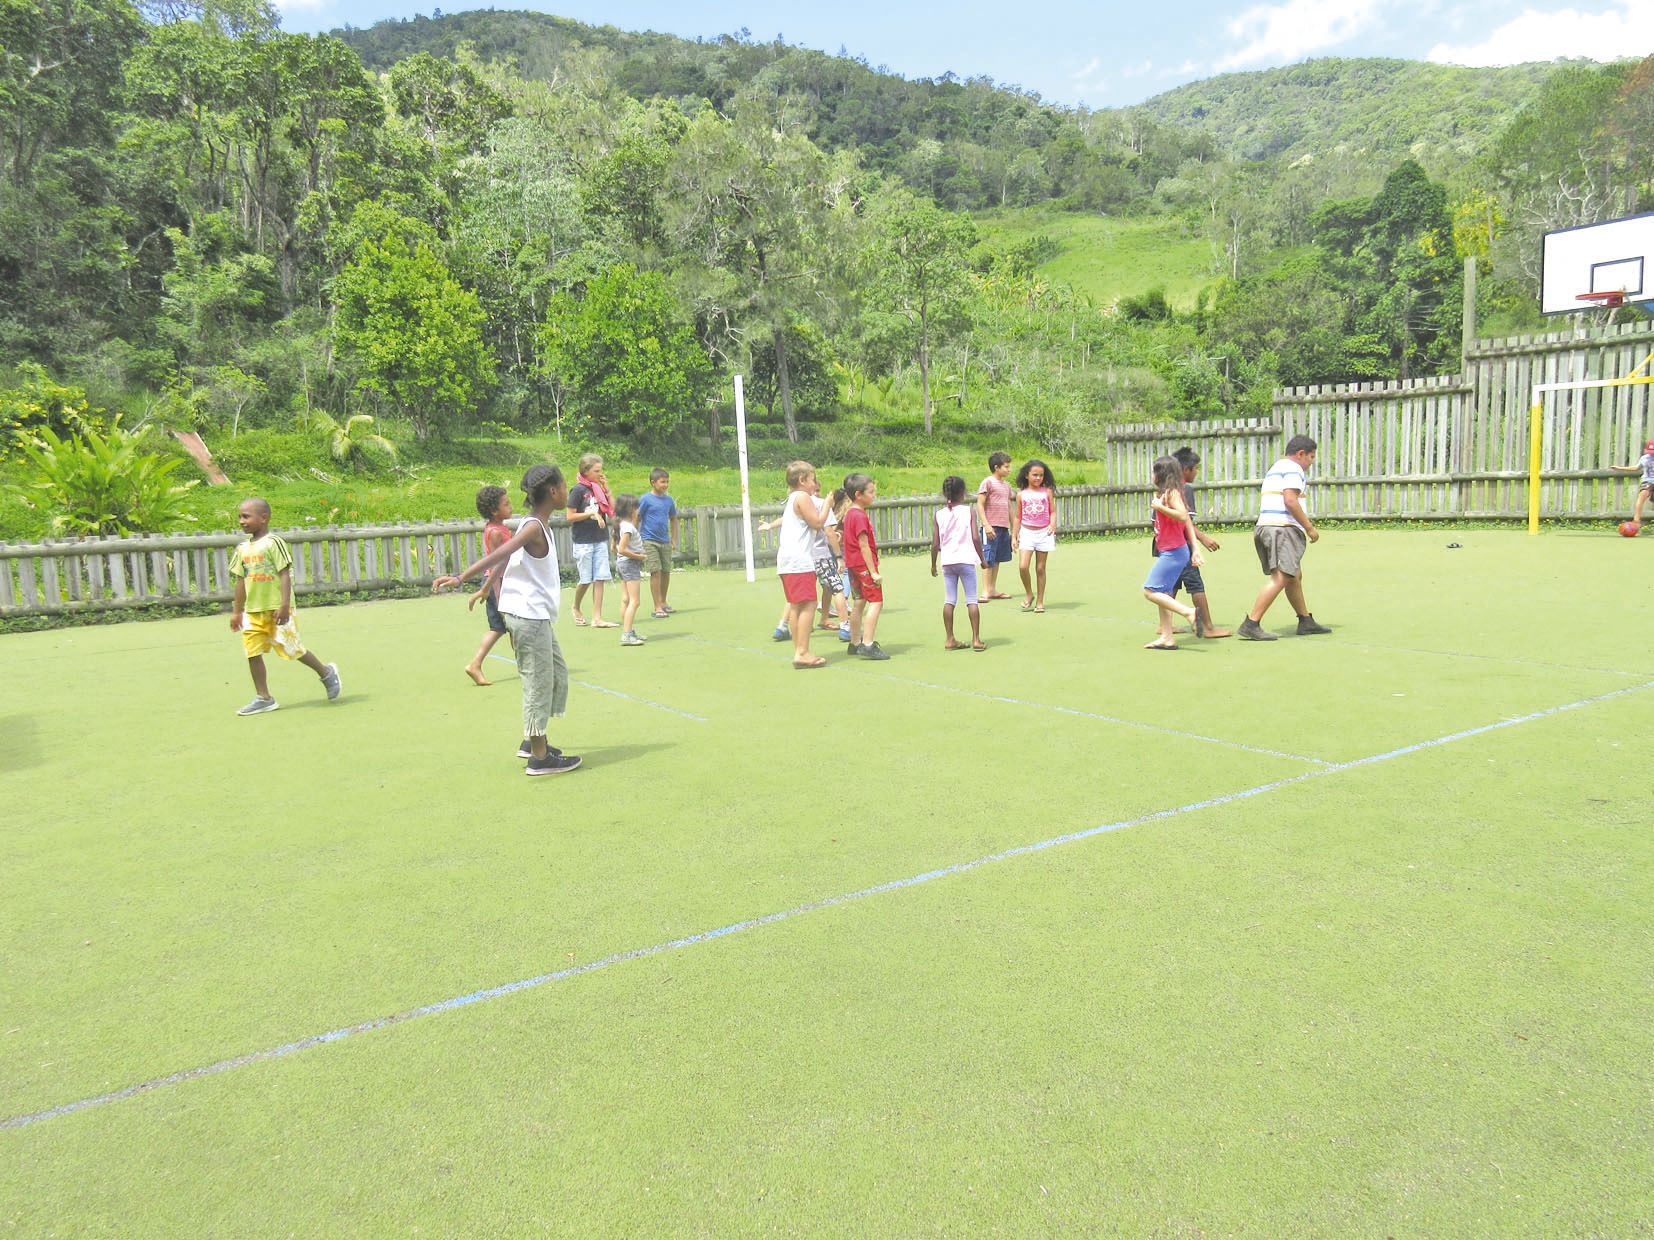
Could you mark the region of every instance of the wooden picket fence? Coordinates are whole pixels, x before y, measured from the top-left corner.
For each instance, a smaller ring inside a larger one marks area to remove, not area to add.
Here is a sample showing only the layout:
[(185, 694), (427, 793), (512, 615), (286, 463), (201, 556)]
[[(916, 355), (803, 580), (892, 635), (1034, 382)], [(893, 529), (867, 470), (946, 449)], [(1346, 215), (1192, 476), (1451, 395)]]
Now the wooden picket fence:
[[(1269, 418), (1188, 421), (1118, 426), (1106, 436), (1104, 484), (1059, 488), (1060, 527), (1070, 533), (1144, 529), (1153, 459), (1183, 445), (1193, 446), (1204, 457), (1199, 512), (1209, 525), (1252, 521), (1261, 477), (1292, 435), (1309, 434), (1320, 447), (1310, 487), (1310, 510), (1322, 518), (1390, 520), (1520, 519), (1526, 517), (1530, 398), (1535, 383), (1624, 376), (1654, 351), (1654, 322), (1478, 343), (1467, 352), (1463, 374), (1406, 382), (1318, 386), (1277, 391)], [(227, 566), (237, 533), (0, 543), (0, 617), (228, 601), (234, 592)], [(1552, 394), (1544, 404), (1542, 516), (1604, 518), (1628, 511), (1633, 485), (1607, 467), (1632, 461), (1654, 431), (1648, 385)], [(281, 531), (294, 550), (296, 594), (345, 594), (424, 585), (481, 557), (480, 520), (376, 527), (328, 527)], [(728, 506), (681, 511), (679, 561), (711, 567), (743, 564), (742, 511)], [(935, 495), (878, 500), (872, 514), (881, 547), (906, 550), (929, 545)], [(573, 563), (569, 530), (560, 517), (551, 523), (562, 566)], [(776, 533), (755, 535), (755, 561), (774, 563)], [(779, 505), (754, 507), (755, 521), (775, 516)]]

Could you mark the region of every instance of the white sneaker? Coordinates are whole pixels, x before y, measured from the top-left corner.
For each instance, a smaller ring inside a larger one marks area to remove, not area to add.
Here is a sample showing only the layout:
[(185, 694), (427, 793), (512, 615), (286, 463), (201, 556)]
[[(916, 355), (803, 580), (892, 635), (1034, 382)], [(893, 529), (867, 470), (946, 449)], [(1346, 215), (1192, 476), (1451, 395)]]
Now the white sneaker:
[(276, 700), (272, 697), (255, 696), (251, 701), (236, 712), (240, 716), (246, 716), (272, 712), (279, 708)]
[(324, 673), (322, 680), (328, 701), (336, 701), (342, 691), (342, 685), (336, 664), (329, 663), (324, 666)]

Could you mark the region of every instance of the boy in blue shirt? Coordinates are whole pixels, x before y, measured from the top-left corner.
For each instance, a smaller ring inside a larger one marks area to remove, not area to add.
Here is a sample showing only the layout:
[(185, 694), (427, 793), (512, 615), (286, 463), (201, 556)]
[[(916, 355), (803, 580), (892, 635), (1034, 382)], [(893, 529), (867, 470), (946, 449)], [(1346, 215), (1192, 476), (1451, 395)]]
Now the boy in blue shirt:
[(650, 473), (650, 491), (639, 499), (638, 526), (644, 552), (643, 570), (649, 574), (653, 607), (652, 618), (665, 619), (675, 611), (667, 602), (673, 556), (678, 544), (679, 533), (677, 508), (674, 500), (667, 492), (670, 479), (669, 471), (656, 466)]

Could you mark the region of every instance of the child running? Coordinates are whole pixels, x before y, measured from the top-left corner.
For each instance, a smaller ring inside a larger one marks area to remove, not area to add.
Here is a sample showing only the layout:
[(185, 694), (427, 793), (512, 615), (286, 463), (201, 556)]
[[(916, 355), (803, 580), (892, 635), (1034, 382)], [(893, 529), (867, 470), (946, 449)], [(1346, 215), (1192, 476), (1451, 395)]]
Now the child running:
[(988, 458), (989, 475), (984, 478), (977, 491), (977, 510), (982, 532), (985, 579), (984, 601), (1008, 599), (1012, 596), (997, 590), (997, 576), (1000, 565), (1010, 562), (1014, 556), (1010, 527), (1010, 509), (1014, 491), (1006, 480), (1013, 459), (1005, 451), (994, 451)]
[(943, 480), (942, 490), (945, 506), (934, 514), (931, 559), (932, 576), (937, 576), (939, 561), (945, 578), (945, 601), (942, 614), (945, 634), (944, 650), (962, 650), (965, 645), (955, 639), (954, 616), (959, 590), (963, 587), (972, 635), (971, 648), (978, 653), (986, 649), (980, 635), (980, 611), (977, 592), (977, 569), (981, 562), (975, 511), (966, 501), (966, 483), (961, 476), (949, 476)]
[(777, 569), (787, 603), (787, 626), (794, 643), (793, 667), (805, 671), (825, 666), (826, 660), (811, 653), (809, 647), (816, 602), (816, 539), (826, 522), (827, 513), (824, 505), (818, 501), (819, 483), (813, 466), (808, 461), (798, 460), (788, 464), (786, 475), (789, 492), (780, 521), (780, 533), (777, 550)]
[[(468, 610), (473, 609), (478, 601), (484, 601), (488, 630), (471, 662), (463, 669), (476, 686), (486, 687), (492, 684), (483, 673), (483, 662), (499, 639), (507, 634), (507, 628), (498, 608), (499, 573), (489, 572), (481, 586), (468, 600)], [(511, 531), (505, 523), (513, 514), (506, 489), (498, 486), (485, 486), (478, 491), (475, 506), (486, 522), (483, 534), (483, 548), (485, 555), (503, 545), (511, 536)]]
[(457, 574), (438, 577), (431, 585), (435, 593), (503, 564), (499, 608), (513, 638), (523, 697), (523, 738), (516, 756), (528, 759), (525, 774), (532, 777), (562, 773), (579, 768), (582, 760), (547, 744), (547, 719), (565, 714), (568, 689), (568, 673), (553, 630), (558, 615), (560, 585), (556, 547), (548, 525), (551, 514), (567, 502), (567, 488), (562, 472), (554, 465), (535, 465), (527, 471), (521, 483), (531, 515), (507, 542)]
[(866, 473), (852, 473), (844, 479), (844, 489), (850, 501), (841, 525), (846, 565), (850, 574), (853, 605), (850, 623), (851, 639), (847, 653), (876, 661), (885, 661), (891, 657), (876, 641), (877, 625), (883, 602), (882, 585), (876, 538), (869, 511), (876, 497), (876, 482)]
[(342, 689), (336, 664), (324, 664), (315, 654), (306, 650), (299, 638), (292, 603), (292, 554), (285, 540), (270, 532), (271, 508), (266, 500), (254, 497), (243, 501), (238, 507), (238, 524), (248, 538), (234, 549), (229, 562), (229, 572), (235, 582), (230, 627), (241, 635), (256, 696), (237, 711), (237, 715), (254, 715), (278, 710), (278, 704), (269, 691), (263, 654), (273, 649), (284, 659), (300, 662), (319, 676), (329, 701), (337, 701)]
[[(619, 523), (616, 548), (616, 576), (622, 585), (623, 595), (620, 644), (624, 646), (642, 646), (645, 639), (635, 631), (635, 617), (640, 605), (642, 572), (648, 553), (638, 525), (640, 502), (637, 496), (623, 494), (616, 497), (614, 504), (616, 518)], [(658, 612), (662, 618), (666, 613)]]
[[(1025, 593), (1021, 611), (1044, 613), (1048, 554), (1054, 550), (1057, 530), (1057, 516), (1054, 499), (1055, 479), (1049, 467), (1042, 461), (1035, 459), (1025, 463), (1018, 474), (1015, 499), (1010, 509), (1012, 546), (1018, 553), (1019, 572)], [(1036, 585), (1030, 578), (1030, 561), (1035, 561)]]
[(1182, 495), (1184, 467), (1175, 456), (1162, 456), (1153, 463), (1153, 482), (1156, 492), (1153, 501), (1156, 559), (1143, 586), (1144, 596), (1158, 608), (1159, 624), (1156, 638), (1144, 647), (1153, 650), (1177, 650), (1172, 617), (1175, 612), (1194, 623), (1196, 636), (1204, 636), (1204, 622), (1195, 608), (1178, 602), (1172, 594), (1187, 568), (1204, 563), (1200, 551), (1194, 548), (1195, 529)]

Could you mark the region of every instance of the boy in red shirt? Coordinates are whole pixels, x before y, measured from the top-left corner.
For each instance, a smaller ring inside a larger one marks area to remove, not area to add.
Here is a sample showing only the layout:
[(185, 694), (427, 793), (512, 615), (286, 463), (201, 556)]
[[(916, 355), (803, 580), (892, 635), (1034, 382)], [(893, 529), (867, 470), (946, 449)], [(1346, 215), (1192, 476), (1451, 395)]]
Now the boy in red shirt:
[(876, 495), (876, 483), (865, 473), (853, 473), (846, 477), (843, 485), (850, 502), (842, 522), (843, 553), (850, 577), (854, 603), (850, 623), (852, 638), (848, 653), (879, 662), (891, 657), (876, 642), (876, 629), (883, 602), (882, 583), (875, 535), (869, 512)]
[[(478, 601), (484, 601), (488, 630), (473, 659), (464, 669), (468, 677), (479, 687), (493, 684), (483, 673), (483, 662), (499, 639), (507, 634), (507, 628), (497, 605), (502, 572), (490, 571), (468, 602), (468, 610), (473, 609)], [(483, 552), (486, 556), (510, 540), (513, 531), (504, 523), (513, 515), (510, 501), (505, 488), (497, 486), (484, 486), (477, 494), (475, 507), (486, 522), (483, 534)]]

